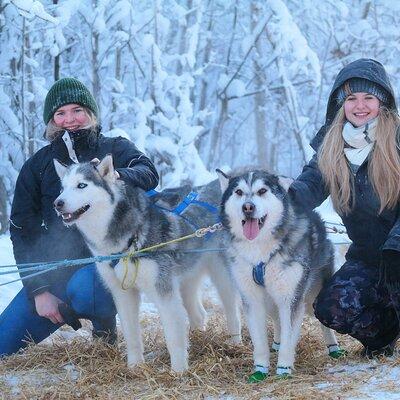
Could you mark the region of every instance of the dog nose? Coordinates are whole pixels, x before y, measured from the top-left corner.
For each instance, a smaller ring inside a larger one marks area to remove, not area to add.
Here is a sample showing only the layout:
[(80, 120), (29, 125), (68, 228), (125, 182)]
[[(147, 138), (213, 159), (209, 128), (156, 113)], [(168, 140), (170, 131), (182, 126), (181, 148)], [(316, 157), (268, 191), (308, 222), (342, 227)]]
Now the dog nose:
[(54, 203), (54, 207), (56, 210), (60, 210), (64, 207), (64, 203), (65, 204), (63, 200), (58, 200), (56, 199)]
[(255, 207), (254, 203), (250, 202), (247, 202), (243, 204), (242, 209), (243, 213), (247, 216), (251, 216), (254, 212), (255, 211)]

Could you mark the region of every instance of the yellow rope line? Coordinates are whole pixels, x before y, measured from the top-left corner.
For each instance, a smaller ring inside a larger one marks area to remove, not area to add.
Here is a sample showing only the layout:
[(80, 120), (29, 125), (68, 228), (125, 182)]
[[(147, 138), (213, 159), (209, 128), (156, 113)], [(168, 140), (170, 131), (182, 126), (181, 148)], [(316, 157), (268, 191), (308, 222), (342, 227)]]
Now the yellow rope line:
[[(153, 250), (166, 246), (170, 244), (177, 243), (191, 238), (196, 237), (200, 238), (204, 236), (208, 233), (213, 233), (224, 228), (221, 223), (218, 223), (211, 226), (203, 228), (197, 229), (194, 233), (178, 238), (141, 249), (137, 250), (135, 247), (134, 251), (128, 252), (122, 259), (124, 267), (124, 275), (121, 284), (122, 289), (126, 290), (134, 285), (136, 281), (138, 273), (139, 265), (139, 259), (134, 257), (134, 255)], [(128, 276), (129, 259), (133, 257), (134, 267), (135, 265), (134, 275), (132, 280), (127, 287), (125, 286), (125, 282)]]
[(131, 257), (137, 254), (148, 251), (154, 250), (161, 247), (167, 246), (167, 245), (183, 241), (189, 239), (193, 237), (196, 237), (196, 232), (189, 235), (166, 242), (147, 247), (139, 250), (135, 250), (127, 254), (126, 257)]
[(124, 275), (123, 279), (121, 283), (121, 286), (123, 290), (127, 290), (128, 288), (133, 287), (136, 281), (138, 273), (139, 264), (139, 260), (138, 258), (134, 258), (133, 262), (135, 267), (134, 274), (132, 281), (126, 287), (125, 285), (125, 281), (127, 277), (128, 273), (128, 261), (129, 261), (127, 257), (125, 257), (123, 258), (124, 268)]

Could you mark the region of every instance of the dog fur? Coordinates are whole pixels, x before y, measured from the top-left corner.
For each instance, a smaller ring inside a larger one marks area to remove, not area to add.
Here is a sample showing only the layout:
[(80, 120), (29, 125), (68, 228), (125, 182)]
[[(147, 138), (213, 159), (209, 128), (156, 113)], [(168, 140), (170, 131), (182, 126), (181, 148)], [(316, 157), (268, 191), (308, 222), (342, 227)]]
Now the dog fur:
[[(317, 213), (301, 210), (293, 204), (287, 192), (290, 182), (287, 178), (278, 177), (261, 170), (255, 170), (229, 177), (221, 171), (217, 169), (223, 194), (221, 210), (222, 220), (231, 233), (231, 240), (229, 252), (233, 259), (231, 266), (233, 276), (242, 298), (254, 351), (253, 356), (255, 369), (267, 373), (270, 365), (268, 344), (266, 331), (267, 315), (273, 318), (275, 350), (280, 342), (276, 374), (290, 374), (292, 370), (303, 317), (306, 310), (312, 313), (312, 303), (325, 281), (331, 277), (334, 271), (334, 255), (332, 245), (326, 236), (324, 225)], [(261, 262), (265, 263), (264, 286), (257, 284), (253, 277), (253, 267)], [(324, 337), (327, 345), (333, 348), (337, 347), (337, 342), (333, 331), (322, 326)]]
[[(207, 240), (195, 238), (171, 245), (160, 250), (176, 250), (169, 252), (159, 253), (155, 252), (139, 258), (137, 269), (131, 257), (126, 268), (122, 259), (113, 269), (108, 261), (97, 263), (98, 272), (111, 292), (118, 312), (127, 346), (128, 365), (133, 366), (144, 361), (139, 317), (140, 293), (144, 293), (158, 308), (171, 361), (172, 371), (181, 372), (188, 368), (188, 316), (191, 328), (205, 329), (206, 313), (201, 303), (199, 289), (203, 274), (208, 273), (220, 296), (227, 316), (228, 330), (233, 342), (240, 343), (240, 319), (236, 292), (228, 273), (226, 254), (222, 252), (187, 254), (179, 251), (209, 247), (225, 247), (227, 238), (226, 234), (217, 233)], [(54, 164), (62, 183), (63, 191), (55, 201), (55, 207), (66, 225), (75, 224), (82, 234), (93, 254), (106, 256), (127, 251), (132, 238), (138, 250), (190, 234), (194, 229), (187, 220), (194, 221), (202, 226), (212, 225), (216, 222), (213, 215), (197, 207), (188, 207), (183, 214), (184, 218), (155, 206), (140, 188), (131, 187), (115, 176), (112, 155), (108, 155), (102, 160), (65, 167), (55, 159)], [(218, 181), (197, 189), (202, 201), (218, 203), (220, 192)], [(120, 285), (129, 286), (125, 291)]]

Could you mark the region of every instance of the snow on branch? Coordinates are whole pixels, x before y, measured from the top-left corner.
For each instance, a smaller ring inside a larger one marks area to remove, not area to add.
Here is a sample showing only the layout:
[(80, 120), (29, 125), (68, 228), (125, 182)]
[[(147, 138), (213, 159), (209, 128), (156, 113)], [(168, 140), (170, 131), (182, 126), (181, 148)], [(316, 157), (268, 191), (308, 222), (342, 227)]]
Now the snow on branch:
[(306, 68), (311, 67), (316, 84), (319, 85), (321, 80), (321, 72), (319, 59), (315, 52), (310, 47), (306, 39), (295, 22), (287, 7), (282, 0), (269, 0), (268, 4), (275, 16), (275, 20), (272, 21), (270, 32), (273, 35), (276, 46), (280, 48), (282, 54), (289, 55), (292, 60), (291, 70), (296, 70), (300, 68)]
[(46, 12), (42, 3), (38, 1), (30, 0), (11, 0), (11, 4), (18, 8), (21, 15), (30, 19), (36, 17), (57, 25), (59, 22), (57, 18), (55, 18)]

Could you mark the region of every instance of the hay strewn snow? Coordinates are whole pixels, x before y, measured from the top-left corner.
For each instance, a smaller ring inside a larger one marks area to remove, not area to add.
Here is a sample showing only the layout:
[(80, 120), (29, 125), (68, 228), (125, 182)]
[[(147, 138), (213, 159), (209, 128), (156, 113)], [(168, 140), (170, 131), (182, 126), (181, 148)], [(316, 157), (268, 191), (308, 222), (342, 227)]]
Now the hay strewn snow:
[[(339, 336), (339, 342), (351, 353), (344, 359), (336, 361), (327, 356), (319, 327), (315, 319), (306, 318), (301, 341), (298, 347), (295, 375), (291, 380), (279, 380), (272, 376), (260, 384), (246, 384), (246, 378), (252, 370), (252, 347), (246, 330), (244, 330), (244, 345), (234, 347), (227, 344), (223, 314), (212, 288), (206, 288), (206, 307), (210, 315), (207, 332), (192, 332), (190, 339), (190, 371), (180, 377), (169, 373), (169, 359), (158, 317), (154, 308), (148, 303), (142, 315), (146, 364), (131, 370), (127, 370), (124, 357), (125, 351), (121, 333), (117, 348), (109, 347), (100, 342), (91, 341), (90, 323), (84, 323), (84, 328), (77, 333), (68, 328), (64, 328), (40, 345), (31, 346), (25, 352), (0, 360), (0, 399), (41, 399), (45, 400), (56, 399), (65, 400), (74, 399), (208, 399), (234, 400), (239, 399), (285, 399), (308, 400), (333, 399), (338, 400), (373, 399), (400, 400), (400, 361), (395, 358), (385, 358), (368, 362), (358, 354), (361, 347), (356, 341), (346, 336)], [(272, 372), (276, 364), (276, 354), (272, 354)], [(338, 259), (343, 257), (343, 252), (338, 251)], [(6, 293), (2, 292), (3, 301)]]
[[(146, 364), (129, 371), (124, 360), (125, 349), (121, 334), (117, 348), (107, 346), (100, 341), (93, 341), (90, 337), (90, 325), (85, 323), (86, 334), (75, 335), (66, 327), (50, 342), (29, 347), (25, 352), (2, 360), (0, 364), (0, 388), (3, 399), (149, 399), (291, 399), (302, 400), (375, 398), (373, 394), (363, 391), (369, 382), (383, 394), (400, 389), (395, 377), (383, 381), (379, 380), (380, 371), (385, 370), (387, 375), (393, 369), (400, 370), (399, 361), (390, 357), (370, 362), (359, 356), (360, 346), (349, 337), (340, 336), (339, 340), (350, 353), (345, 359), (337, 361), (327, 357), (318, 324), (311, 318), (306, 319), (301, 342), (298, 348), (295, 376), (288, 380), (281, 380), (272, 376), (260, 384), (247, 384), (246, 379), (252, 368), (252, 349), (246, 329), (242, 346), (227, 345), (222, 309), (207, 302), (211, 316), (206, 332), (192, 332), (190, 339), (190, 371), (180, 376), (169, 372), (169, 359), (158, 318), (154, 315), (146, 315), (142, 322), (144, 334)], [(276, 364), (276, 355), (272, 354), (272, 370)]]

